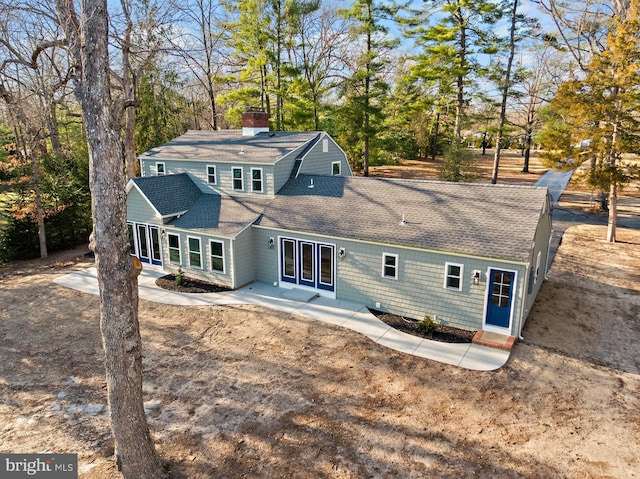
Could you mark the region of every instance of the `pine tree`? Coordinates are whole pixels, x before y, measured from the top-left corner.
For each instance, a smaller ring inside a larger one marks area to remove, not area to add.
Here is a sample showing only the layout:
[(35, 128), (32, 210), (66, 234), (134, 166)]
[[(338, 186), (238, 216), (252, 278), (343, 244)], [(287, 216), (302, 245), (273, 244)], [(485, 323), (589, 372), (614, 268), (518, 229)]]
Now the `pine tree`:
[(354, 21), (351, 31), (353, 42), (359, 50), (354, 59), (351, 68), (353, 73), (344, 82), (342, 92), (344, 103), (341, 109), (342, 117), (346, 119), (352, 138), (350, 139), (343, 138), (343, 144), (358, 145), (358, 150), (354, 151), (350, 159), (357, 162), (355, 157), (362, 155), (363, 175), (368, 177), (372, 142), (382, 123), (382, 108), (389, 86), (384, 79), (383, 75), (389, 62), (387, 54), (398, 42), (385, 37), (387, 30), (382, 21), (393, 17), (390, 9), (374, 0), (356, 0), (351, 4), (351, 8), (342, 13)]
[(611, 31), (607, 38), (606, 47), (601, 54), (593, 56), (589, 64), (584, 78), (572, 80), (561, 85), (550, 107), (564, 120), (554, 128), (548, 127), (542, 137), (543, 145), (552, 149), (543, 156), (549, 165), (572, 168), (586, 159), (592, 159), (592, 164), (587, 177), (588, 184), (609, 193), (609, 215), (607, 241), (616, 242), (617, 196), (619, 190), (634, 177), (638, 175), (638, 169), (622, 162), (622, 154), (637, 152), (640, 147), (640, 139), (637, 134), (640, 127), (640, 123), (637, 112), (640, 107), (640, 21), (638, 14), (639, 0), (631, 0), (626, 18), (616, 17)]

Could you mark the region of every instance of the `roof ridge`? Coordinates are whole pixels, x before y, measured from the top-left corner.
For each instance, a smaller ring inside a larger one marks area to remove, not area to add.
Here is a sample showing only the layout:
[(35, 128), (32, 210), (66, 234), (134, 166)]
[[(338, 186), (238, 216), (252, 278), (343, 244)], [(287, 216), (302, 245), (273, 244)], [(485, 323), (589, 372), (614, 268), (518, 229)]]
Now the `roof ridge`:
[[(546, 189), (546, 187), (533, 185), (511, 184), (505, 184), (501, 183), (497, 184), (487, 183), (461, 182), (456, 182), (426, 178), (390, 178), (382, 177), (346, 176), (342, 178), (349, 178), (350, 180), (363, 181), (379, 181), (415, 183), (444, 184), (442, 185), (461, 185), (492, 188), (501, 187), (501, 188), (530, 189)], [(324, 176), (328, 177), (339, 177), (341, 176), (329, 175), (300, 174), (299, 177), (302, 176), (308, 177), (312, 176), (316, 177), (320, 177)]]

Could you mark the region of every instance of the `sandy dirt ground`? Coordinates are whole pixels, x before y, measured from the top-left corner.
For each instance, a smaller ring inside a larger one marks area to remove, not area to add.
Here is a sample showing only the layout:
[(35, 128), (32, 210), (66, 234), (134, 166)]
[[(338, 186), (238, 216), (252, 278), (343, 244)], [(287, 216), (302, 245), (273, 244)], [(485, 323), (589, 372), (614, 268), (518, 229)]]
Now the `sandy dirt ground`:
[[(640, 478), (640, 242), (640, 230), (620, 228), (618, 244), (605, 243), (603, 225), (575, 225), (567, 230), (547, 279), (508, 363), (496, 372), (473, 372), (391, 351), (351, 331), (259, 307), (176, 307), (140, 301), (140, 318), (144, 348), (145, 405), (156, 447), (175, 477), (192, 478)], [(15, 263), (0, 271), (0, 452), (78, 452), (81, 478), (120, 478), (113, 460), (113, 445), (108, 423), (97, 298), (53, 284), (54, 277), (91, 264), (79, 250), (56, 255), (48, 260)]]

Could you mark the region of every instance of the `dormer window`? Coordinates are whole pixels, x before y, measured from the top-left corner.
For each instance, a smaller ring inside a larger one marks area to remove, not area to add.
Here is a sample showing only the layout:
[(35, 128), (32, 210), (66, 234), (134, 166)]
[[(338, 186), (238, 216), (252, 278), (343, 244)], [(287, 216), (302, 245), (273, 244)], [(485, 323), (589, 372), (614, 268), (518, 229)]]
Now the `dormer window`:
[(233, 190), (239, 191), (243, 191), (244, 190), (243, 183), (243, 169), (240, 167), (233, 167), (232, 170), (233, 186)]
[(157, 162), (156, 165), (156, 172), (157, 176), (164, 176), (165, 174), (165, 163), (163, 162)]
[(251, 188), (252, 192), (263, 192), (263, 172), (262, 168), (251, 168)]
[(207, 179), (207, 183), (211, 185), (216, 185), (216, 169), (215, 165), (207, 165), (206, 167)]

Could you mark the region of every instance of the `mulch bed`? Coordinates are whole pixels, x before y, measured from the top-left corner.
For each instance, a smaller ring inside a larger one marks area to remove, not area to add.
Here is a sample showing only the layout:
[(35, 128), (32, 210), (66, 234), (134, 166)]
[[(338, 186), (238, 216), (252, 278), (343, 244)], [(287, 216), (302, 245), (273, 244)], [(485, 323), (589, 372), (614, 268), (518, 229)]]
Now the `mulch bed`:
[(181, 285), (177, 285), (175, 279), (177, 275), (171, 274), (156, 279), (156, 285), (164, 289), (172, 291), (188, 293), (213, 293), (231, 291), (232, 289), (221, 285), (193, 278), (185, 277), (183, 282)]
[(419, 321), (402, 317), (402, 316), (387, 313), (379, 311), (373, 309), (369, 309), (372, 314), (385, 323), (393, 328), (412, 335), (436, 341), (452, 343), (471, 343), (476, 331), (469, 331), (438, 324), (436, 331), (428, 335), (419, 330), (417, 326)]

